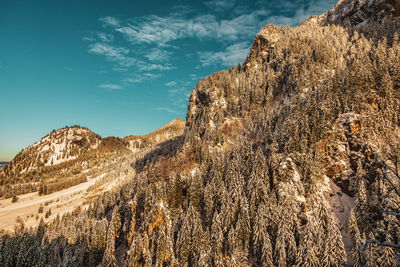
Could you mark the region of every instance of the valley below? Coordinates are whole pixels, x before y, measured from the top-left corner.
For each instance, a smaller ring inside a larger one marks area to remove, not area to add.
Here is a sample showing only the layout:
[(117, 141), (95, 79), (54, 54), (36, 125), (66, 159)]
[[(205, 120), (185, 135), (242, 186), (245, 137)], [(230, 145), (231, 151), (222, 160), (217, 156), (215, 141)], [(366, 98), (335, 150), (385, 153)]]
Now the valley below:
[[(18, 196), (18, 200), (16, 203), (12, 203), (12, 199), (0, 200), (0, 228), (6, 231), (14, 231), (14, 227), (19, 221), (22, 221), (26, 227), (36, 227), (39, 223), (40, 219), (42, 218), (46, 221), (54, 219), (57, 216), (61, 216), (67, 212), (71, 212), (75, 207), (79, 206), (84, 208), (85, 207), (84, 203), (86, 198), (89, 194), (86, 190), (91, 186), (100, 178), (95, 178), (84, 183), (47, 195), (40, 196), (38, 192), (24, 194)], [(45, 218), (45, 214), (51, 209), (51, 215)], [(42, 213), (38, 212), (40, 206), (44, 207)]]
[[(16, 225), (21, 224), (28, 228), (37, 227), (42, 218), (46, 223), (56, 218), (57, 216), (61, 218), (65, 214), (70, 212), (79, 207), (79, 209), (86, 209), (93, 200), (104, 192), (110, 192), (120, 185), (127, 182), (128, 175), (120, 175), (115, 179), (109, 179), (109, 173), (90, 179), (86, 182), (52, 193), (45, 195), (40, 195), (36, 192), (19, 195), (17, 202), (13, 203), (11, 198), (0, 200), (0, 229), (3, 233), (14, 232)], [(38, 211), (42, 206), (42, 211)]]

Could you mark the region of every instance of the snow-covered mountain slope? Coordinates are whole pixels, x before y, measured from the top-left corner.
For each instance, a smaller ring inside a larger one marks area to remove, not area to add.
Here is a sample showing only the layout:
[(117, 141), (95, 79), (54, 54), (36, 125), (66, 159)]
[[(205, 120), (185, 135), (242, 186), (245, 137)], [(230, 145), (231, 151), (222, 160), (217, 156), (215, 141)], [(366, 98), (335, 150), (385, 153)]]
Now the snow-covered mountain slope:
[(136, 136), (132, 135), (123, 138), (123, 141), (127, 143), (127, 148), (133, 152), (137, 152), (143, 149), (168, 140), (177, 136), (182, 135), (185, 127), (185, 120), (177, 118), (167, 124), (156, 130), (148, 134), (140, 136)]
[(17, 175), (36, 170), (42, 167), (49, 166), (53, 166), (58, 164), (76, 159), (83, 154), (98, 147), (101, 141), (101, 137), (97, 134), (84, 127), (74, 126), (53, 131), (39, 141), (20, 152), (9, 164), (4, 167), (3, 171), (5, 175)]
[(61, 173), (65, 173), (74, 166), (74, 173), (76, 174), (108, 156), (113, 155), (116, 157), (133, 153), (138, 153), (153, 146), (173, 138), (182, 134), (185, 126), (185, 121), (181, 119), (174, 119), (173, 121), (149, 134), (141, 136), (129, 136), (124, 138), (114, 137), (102, 137), (86, 128), (78, 126), (68, 127), (53, 131), (39, 141), (18, 153), (14, 159), (0, 170), (0, 181), (2, 185), (24, 183), (28, 183), (32, 181), (37, 181), (53, 177), (58, 177)]
[(341, 0), (333, 9), (325, 14), (326, 18), (325, 23), (331, 24), (338, 24), (342, 25), (346, 27), (353, 26), (362, 26), (371, 22), (381, 22), (385, 20), (389, 20), (396, 19), (400, 16), (400, 0)]
[[(388, 201), (396, 195), (390, 183), (400, 188), (399, 162), (400, 140), (399, 114), (400, 62), (400, 22), (397, 16), (397, 2), (389, 1), (341, 1), (330, 13), (309, 19), (297, 27), (278, 27), (270, 24), (260, 30), (245, 62), (235, 68), (213, 74), (200, 81), (193, 90), (189, 100), (185, 133), (186, 145), (193, 145), (204, 154), (210, 153), (211, 161), (219, 157), (219, 153), (227, 153), (230, 160), (241, 158), (240, 168), (245, 168), (247, 158), (243, 152), (239, 152), (240, 156), (229, 154), (232, 148), (241, 150), (260, 148), (264, 151), (270, 169), (268, 182), (285, 209), (298, 208), (292, 222), (300, 218), (311, 227), (314, 222), (320, 220), (316, 206), (321, 205), (329, 210), (329, 220), (334, 220), (336, 226), (330, 229), (341, 233), (340, 242), (329, 246), (345, 248), (348, 264), (359, 260), (365, 264), (366, 258), (358, 259), (353, 255), (366, 239), (382, 242), (386, 239), (396, 243), (399, 232), (392, 235), (391, 229), (399, 225), (381, 210), (397, 210), (398, 198), (393, 202)], [(369, 255), (370, 262), (380, 262), (379, 256)], [(283, 203), (290, 196), (294, 197), (290, 205)], [(346, 258), (337, 250), (336, 260)], [(325, 265), (322, 257), (316, 266)], [(293, 165), (280, 171), (278, 166), (288, 166)], [(324, 248), (320, 245), (316, 245), (315, 251)], [(303, 264), (311, 265), (305, 257)], [(246, 185), (248, 174), (243, 173)], [(360, 231), (360, 237), (353, 231)], [(307, 250), (315, 245), (309, 244)], [(376, 248), (376, 254), (382, 248)], [(307, 188), (304, 193), (300, 188)], [(323, 18), (329, 20), (325, 24)]]

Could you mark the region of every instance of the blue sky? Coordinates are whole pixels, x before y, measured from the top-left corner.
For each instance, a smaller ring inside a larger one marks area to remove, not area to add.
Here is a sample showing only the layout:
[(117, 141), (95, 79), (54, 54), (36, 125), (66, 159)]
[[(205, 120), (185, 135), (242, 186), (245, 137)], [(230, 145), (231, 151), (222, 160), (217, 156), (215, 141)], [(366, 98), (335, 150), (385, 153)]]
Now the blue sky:
[(245, 59), (252, 42), (260, 28), (269, 23), (294, 26), (310, 15), (323, 13), (335, 4), (336, 0), (284, 1), (256, 1), (224, 0), (202, 1), (153, 0), (141, 1), (77, 0), (61, 1), (2, 0), (0, 10), (0, 161), (11, 159), (17, 152), (35, 142), (53, 130), (69, 125), (80, 124), (103, 136), (124, 136), (132, 134), (138, 135), (150, 132), (177, 117), (185, 119), (188, 99), (190, 92), (199, 79), (215, 72), (237, 64)]

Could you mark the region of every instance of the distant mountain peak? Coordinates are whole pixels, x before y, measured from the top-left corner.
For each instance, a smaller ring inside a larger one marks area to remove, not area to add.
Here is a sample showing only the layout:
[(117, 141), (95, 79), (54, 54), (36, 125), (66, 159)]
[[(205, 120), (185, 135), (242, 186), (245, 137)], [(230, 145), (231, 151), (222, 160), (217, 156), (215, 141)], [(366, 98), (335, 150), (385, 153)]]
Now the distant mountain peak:
[(138, 136), (133, 135), (127, 136), (122, 139), (128, 144), (128, 148), (133, 152), (136, 152), (141, 149), (146, 148), (165, 141), (180, 135), (182, 135), (185, 128), (186, 121), (179, 118), (175, 118), (167, 124), (146, 135)]
[(18, 153), (16, 156), (3, 170), (6, 175), (26, 173), (27, 172), (35, 170), (45, 166), (51, 166), (55, 165), (78, 158), (82, 154), (90, 150), (97, 148), (101, 141), (101, 136), (91, 131), (87, 128), (76, 125), (70, 127), (66, 127), (56, 130), (54, 130), (37, 142)]
[(68, 126), (53, 131), (35, 143), (20, 152), (5, 166), (0, 171), (0, 180), (5, 177), (28, 176), (32, 172), (40, 170), (45, 167), (57, 166), (67, 162), (78, 161), (85, 161), (89, 157), (102, 157), (108, 154), (125, 154), (133, 152), (139, 152), (141, 149), (150, 147), (180, 135), (182, 135), (185, 127), (185, 120), (176, 117), (175, 119), (151, 133), (141, 136), (128, 136), (124, 138), (114, 137), (106, 137), (104, 138), (85, 127), (81, 127), (80, 125)]

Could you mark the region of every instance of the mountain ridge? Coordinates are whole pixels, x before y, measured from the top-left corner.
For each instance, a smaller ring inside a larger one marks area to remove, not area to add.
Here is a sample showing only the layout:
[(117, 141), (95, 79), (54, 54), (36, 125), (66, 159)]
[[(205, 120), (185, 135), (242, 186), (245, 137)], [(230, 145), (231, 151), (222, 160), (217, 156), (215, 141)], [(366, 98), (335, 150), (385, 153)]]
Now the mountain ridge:
[(127, 136), (123, 138), (123, 141), (128, 142), (128, 148), (133, 152), (137, 151), (144, 148), (148, 147), (157, 143), (160, 143), (177, 136), (177, 133), (182, 133), (185, 126), (185, 120), (178, 118), (176, 118), (167, 124), (147, 134), (138, 136), (132, 135)]
[(137, 153), (144, 149), (158, 144), (179, 135), (183, 134), (184, 120), (179, 119), (175, 119), (164, 126), (146, 135), (134, 137), (137, 142), (142, 142), (145, 144), (133, 150), (129, 140), (133, 137), (129, 136), (124, 138), (114, 137), (102, 137), (87, 128), (77, 125), (58, 129), (53, 131), (41, 139), (20, 152), (6, 165), (0, 171), (0, 177), (1, 185), (5, 185), (22, 183), (37, 182), (42, 178), (44, 172), (51, 176), (57, 176), (56, 173), (75, 166), (76, 171), (83, 167), (78, 166), (86, 166), (88, 162), (97, 161), (106, 155), (126, 155), (132, 153)]

